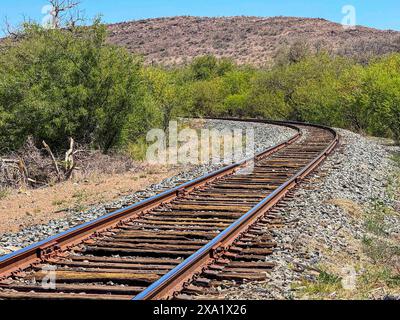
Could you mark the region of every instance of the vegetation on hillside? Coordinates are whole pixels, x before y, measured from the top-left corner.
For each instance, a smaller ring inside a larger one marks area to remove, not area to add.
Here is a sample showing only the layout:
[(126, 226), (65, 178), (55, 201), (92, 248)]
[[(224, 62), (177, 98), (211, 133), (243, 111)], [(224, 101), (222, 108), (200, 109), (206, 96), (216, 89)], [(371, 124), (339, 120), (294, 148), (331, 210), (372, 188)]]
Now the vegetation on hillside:
[(259, 67), (272, 65), (281, 52), (289, 51), (290, 46), (307, 43), (311, 52), (319, 52), (324, 50), (337, 55), (356, 58), (360, 61), (366, 61), (375, 55), (380, 55), (400, 51), (400, 33), (395, 31), (374, 29), (360, 26), (346, 29), (340, 24), (317, 18), (287, 17), (251, 17), (247, 16), (227, 17), (206, 17), (178, 16), (125, 22), (109, 25), (109, 42), (128, 48), (130, 52), (142, 54), (146, 64), (183, 65), (195, 57), (209, 54), (233, 59), (238, 65), (251, 64)]
[(140, 58), (123, 49), (106, 43), (106, 28), (97, 20), (92, 27), (76, 27), (65, 29), (45, 29), (39, 26), (30, 24), (25, 25), (20, 40), (3, 42), (0, 60), (0, 154), (19, 149), (31, 135), (38, 146), (44, 139), (55, 151), (65, 149), (69, 137), (105, 152), (116, 149), (121, 149), (142, 139), (151, 127), (167, 127), (170, 119), (179, 116), (225, 116), (299, 120), (346, 128), (359, 132), (400, 140), (400, 54), (392, 54), (374, 58), (367, 64), (362, 64), (349, 58), (339, 57), (324, 53), (312, 54), (303, 48), (293, 48), (277, 61), (274, 67), (263, 69), (247, 66), (239, 66), (227, 59), (218, 59), (212, 56), (197, 57), (190, 65), (179, 67), (144, 66)]
[[(281, 63), (270, 69), (256, 69), (249, 67), (239, 67), (225, 60), (218, 60), (212, 56), (196, 58), (190, 66), (179, 69), (186, 79), (181, 86), (181, 90), (188, 93), (181, 102), (176, 103), (176, 113), (182, 115), (250, 117), (293, 120), (311, 122), (346, 128), (353, 131), (400, 140), (400, 53), (375, 58), (366, 65), (359, 64), (352, 59), (332, 56), (326, 53), (315, 55), (307, 54), (296, 62), (288, 59), (286, 63)], [(202, 77), (195, 76), (200, 72)], [(225, 65), (221, 70), (220, 64)]]

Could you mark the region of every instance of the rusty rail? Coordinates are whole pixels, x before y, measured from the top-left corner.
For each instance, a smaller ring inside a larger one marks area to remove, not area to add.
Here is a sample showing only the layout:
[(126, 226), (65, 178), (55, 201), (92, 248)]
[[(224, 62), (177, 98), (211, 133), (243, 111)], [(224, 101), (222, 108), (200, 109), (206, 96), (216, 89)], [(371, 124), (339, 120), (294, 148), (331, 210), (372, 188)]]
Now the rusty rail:
[[(330, 144), (314, 159), (304, 168), (277, 189), (221, 233), (215, 238), (189, 257), (142, 292), (135, 296), (134, 300), (148, 300), (172, 298), (175, 293), (182, 289), (185, 283), (204, 268), (218, 257), (231, 245), (240, 234), (245, 233), (248, 228), (284, 197), (289, 191), (295, 187), (324, 160), (334, 149), (338, 143), (339, 139), (337, 133), (332, 129), (324, 126), (308, 124), (296, 122), (285, 122), (292, 124), (298, 124), (312, 126), (327, 130), (332, 133), (334, 138)], [(265, 123), (263, 120), (243, 120), (247, 121)], [(282, 122), (267, 121), (269, 123), (278, 124)], [(235, 120), (233, 119), (223, 118), (223, 120)]]
[[(168, 203), (177, 198), (180, 194), (190, 192), (224, 176), (234, 173), (253, 159), (249, 158), (193, 180), (157, 195), (130, 206), (113, 212), (94, 220), (83, 224), (34, 244), (13, 253), (0, 257), (0, 280), (24, 269), (33, 264), (38, 263), (44, 259), (68, 249), (99, 233), (117, 226), (127, 219), (131, 219), (137, 217), (142, 214), (148, 212), (162, 204)], [(271, 147), (257, 155), (255, 159), (260, 159), (268, 156), (278, 151), (297, 140), (301, 135), (299, 128), (295, 126), (295, 123), (291, 123), (272, 121), (261, 121), (264, 123), (270, 123), (276, 125), (288, 127), (296, 131), (295, 135), (286, 141), (275, 146)], [(238, 121), (238, 119), (225, 119), (228, 120), (234, 120)], [(253, 122), (260, 122), (258, 119)]]
[[(149, 299), (185, 298), (203, 291), (197, 284), (200, 280), (212, 289), (215, 277), (243, 279), (259, 278), (260, 274), (272, 268), (270, 263), (265, 260), (266, 256), (272, 253), (273, 242), (262, 226), (279, 225), (279, 219), (273, 212), (290, 198), (290, 191), (323, 161), (339, 142), (335, 131), (326, 127), (293, 122), (280, 122), (248, 119), (243, 121), (267, 123), (289, 127), (296, 130), (296, 134), (285, 142), (266, 150), (255, 157), (256, 163), (254, 172), (241, 176), (233, 174), (255, 159), (250, 158), (198, 178), (155, 196), (64, 232), (4, 257), (0, 258), (0, 299), (131, 299), (134, 295), (136, 300)], [(57, 288), (52, 291), (40, 287), (41, 268), (46, 264), (57, 266)], [(310, 132), (299, 142), (303, 130)]]

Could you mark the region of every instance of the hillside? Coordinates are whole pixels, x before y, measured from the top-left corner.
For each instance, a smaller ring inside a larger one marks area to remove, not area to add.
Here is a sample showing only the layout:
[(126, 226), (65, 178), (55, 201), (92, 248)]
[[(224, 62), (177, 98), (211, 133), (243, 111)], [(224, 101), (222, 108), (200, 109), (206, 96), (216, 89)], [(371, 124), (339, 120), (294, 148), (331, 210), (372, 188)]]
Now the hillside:
[(258, 65), (267, 64), (275, 58), (281, 50), (289, 47), (294, 43), (305, 42), (314, 50), (325, 49), (331, 52), (343, 55), (354, 55), (363, 58), (371, 54), (379, 54), (396, 51), (400, 51), (400, 32), (392, 31), (385, 31), (364, 27), (360, 27), (350, 30), (346, 30), (339, 24), (322, 19), (283, 17), (263, 18), (251, 17), (203, 18), (186, 16), (182, 17), (148, 19), (109, 25), (110, 34), (109, 42), (124, 46), (133, 52), (144, 54), (147, 63), (180, 64), (198, 55), (211, 54), (221, 57), (229, 57), (240, 63), (250, 63)]

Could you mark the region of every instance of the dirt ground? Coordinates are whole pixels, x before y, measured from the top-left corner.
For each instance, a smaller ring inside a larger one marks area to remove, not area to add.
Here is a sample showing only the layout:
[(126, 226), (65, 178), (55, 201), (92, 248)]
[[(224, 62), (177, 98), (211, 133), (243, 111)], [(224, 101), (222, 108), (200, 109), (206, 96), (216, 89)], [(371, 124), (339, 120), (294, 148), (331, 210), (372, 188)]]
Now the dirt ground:
[(122, 174), (112, 175), (104, 175), (98, 174), (80, 182), (68, 181), (53, 186), (40, 189), (12, 190), (0, 200), (0, 234), (6, 232), (15, 232), (32, 225), (40, 224), (44, 224), (52, 219), (63, 218), (67, 213), (68, 209), (83, 210), (87, 207), (95, 204), (108, 202), (143, 189), (150, 185), (177, 174), (177, 170), (163, 167), (149, 167), (139, 172), (127, 172)]

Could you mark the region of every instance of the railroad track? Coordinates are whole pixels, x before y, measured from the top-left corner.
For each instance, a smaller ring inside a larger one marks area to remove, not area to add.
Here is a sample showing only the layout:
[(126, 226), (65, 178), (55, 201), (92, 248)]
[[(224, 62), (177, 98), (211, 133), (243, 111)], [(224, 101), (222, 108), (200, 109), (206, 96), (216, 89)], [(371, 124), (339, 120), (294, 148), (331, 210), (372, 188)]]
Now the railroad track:
[(161, 194), (72, 229), (9, 255), (0, 258), (0, 299), (54, 299), (91, 300), (160, 299), (172, 298), (179, 299), (196, 299), (212, 295), (216, 288), (227, 281), (262, 280), (274, 266), (267, 258), (273, 251), (275, 243), (267, 230), (282, 224), (276, 212), (276, 206), (284, 206), (289, 197), (288, 193), (315, 169), (337, 145), (338, 137), (335, 131), (325, 127), (294, 123), (268, 122), (288, 126), (296, 130), (297, 134), (287, 141), (271, 148), (256, 156), (254, 171), (244, 174), (236, 174), (250, 163), (248, 159), (184, 184)]

